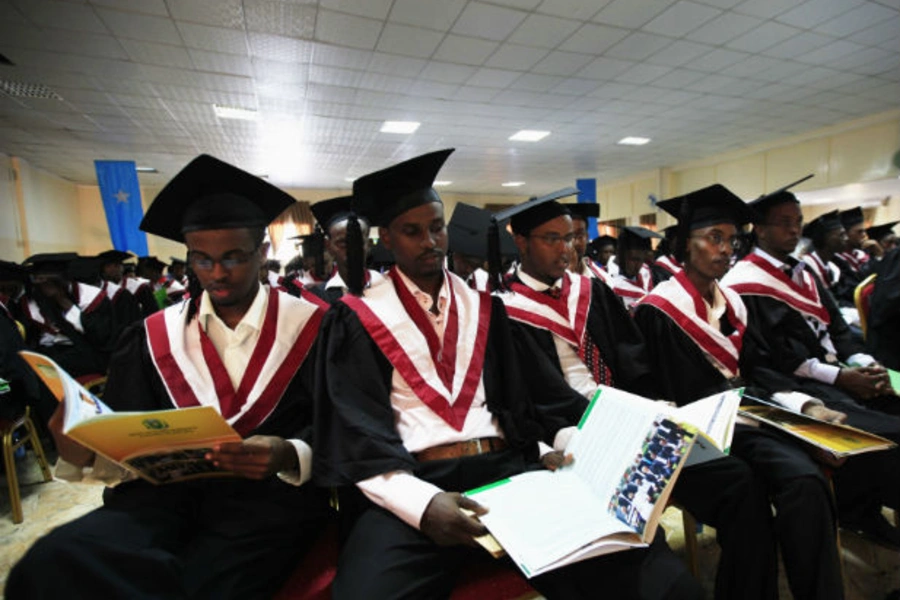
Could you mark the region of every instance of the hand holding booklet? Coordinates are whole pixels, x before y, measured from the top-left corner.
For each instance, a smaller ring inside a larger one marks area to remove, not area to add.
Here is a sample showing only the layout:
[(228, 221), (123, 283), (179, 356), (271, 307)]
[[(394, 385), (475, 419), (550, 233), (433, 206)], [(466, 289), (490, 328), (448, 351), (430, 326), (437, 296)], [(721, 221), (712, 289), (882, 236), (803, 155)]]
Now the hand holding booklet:
[(696, 442), (700, 430), (706, 431), (705, 460), (723, 456), (723, 449), (729, 444), (740, 393), (732, 390), (679, 409), (612, 388), (599, 386), (565, 452), (574, 458), (572, 465), (553, 471), (528, 472), (469, 491), (465, 494), (489, 509), (488, 513), (478, 518), (528, 578), (598, 555), (647, 545), (652, 540), (674, 484)]
[(21, 355), (60, 402), (64, 403), (63, 433), (87, 448), (155, 484), (161, 484), (203, 477), (228, 476), (232, 473), (218, 468), (204, 457), (214, 444), (241, 440), (240, 436), (213, 407), (207, 406), (157, 411), (116, 413), (82, 386), (47, 356), (22, 350)]

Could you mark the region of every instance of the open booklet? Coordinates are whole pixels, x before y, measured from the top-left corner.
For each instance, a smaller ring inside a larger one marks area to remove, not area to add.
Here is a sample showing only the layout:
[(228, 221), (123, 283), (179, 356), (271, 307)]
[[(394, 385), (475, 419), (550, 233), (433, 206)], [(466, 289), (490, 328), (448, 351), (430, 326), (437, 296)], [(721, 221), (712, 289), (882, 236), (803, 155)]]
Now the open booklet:
[(488, 508), (490, 512), (478, 518), (528, 578), (587, 558), (646, 545), (652, 540), (674, 484), (702, 429), (708, 431), (704, 451), (707, 460), (724, 455), (717, 445), (728, 448), (741, 391), (731, 391), (715, 395), (679, 409), (602, 385), (593, 398), (566, 449), (574, 458), (572, 465), (551, 472), (545, 470), (528, 472), (469, 491), (466, 495)]
[(48, 357), (34, 352), (20, 351), (22, 356), (59, 401), (64, 403), (63, 432), (77, 442), (154, 484), (160, 484), (202, 477), (227, 476), (232, 474), (217, 467), (204, 457), (213, 444), (241, 440), (240, 436), (212, 406), (144, 412), (115, 412), (86, 389)]
[(795, 412), (761, 399), (753, 398), (758, 405), (741, 406), (739, 414), (766, 426), (779, 430), (829, 454), (836, 460), (858, 454), (889, 449), (897, 445), (891, 441), (876, 435), (850, 426), (826, 422), (801, 413)]

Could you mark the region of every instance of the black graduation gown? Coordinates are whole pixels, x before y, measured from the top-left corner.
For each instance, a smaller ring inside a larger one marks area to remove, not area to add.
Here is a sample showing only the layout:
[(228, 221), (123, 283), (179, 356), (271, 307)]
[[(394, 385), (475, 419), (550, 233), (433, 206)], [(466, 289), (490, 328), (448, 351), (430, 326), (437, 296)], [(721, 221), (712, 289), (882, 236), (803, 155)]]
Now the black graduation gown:
[[(326, 315), (321, 325), (316, 384), (316, 425), (314, 454), (314, 476), (320, 485), (346, 486), (380, 474), (400, 470), (417, 471), (420, 465), (405, 448), (395, 426), (390, 398), (393, 367), (369, 335), (354, 312), (342, 302), (336, 302)], [(543, 440), (551, 444), (559, 429), (577, 421), (586, 407), (586, 400), (566, 386), (552, 386), (540, 383), (541, 375), (521, 369), (517, 354), (522, 350), (513, 337), (504, 306), (499, 298), (492, 298), (491, 319), (482, 374), (488, 409), (497, 419), (508, 445), (525, 454), (532, 460), (536, 459), (536, 441)]]
[[(273, 477), (258, 481), (239, 478), (211, 478), (154, 486), (142, 480), (132, 480), (104, 491), (104, 506), (52, 532), (36, 544), (9, 575), (6, 598), (101, 597), (132, 598), (269, 598), (274, 594), (318, 536), (330, 515), (327, 492), (308, 483), (298, 488)], [(142, 322), (126, 329), (113, 356), (104, 400), (114, 411), (174, 409), (151, 359)], [(312, 441), (311, 381), (315, 351), (312, 347), (273, 412), (251, 433)], [(57, 568), (62, 564), (74, 565), (68, 569)]]
[(660, 283), (669, 279), (674, 275), (668, 270), (652, 262), (649, 266), (654, 287)]
[[(598, 279), (591, 278), (591, 301), (587, 319), (586, 330), (599, 349), (604, 360), (611, 370), (615, 387), (650, 398), (656, 397), (658, 392), (647, 356), (644, 339), (619, 298), (611, 288)], [(551, 332), (514, 320), (514, 329), (530, 336), (542, 353), (547, 355), (560, 373), (559, 359)]]
[(831, 260), (839, 267), (840, 275), (838, 282), (832, 286), (831, 291), (840, 306), (847, 307), (855, 307), (854, 296), (855, 289), (865, 276), (861, 271), (854, 270), (847, 261), (836, 255)]
[[(2, 306), (0, 306), (0, 377), (9, 383), (10, 391), (0, 396), (0, 419), (11, 419), (22, 415), (27, 404), (36, 403), (41, 397), (41, 387), (35, 374), (32, 370), (18, 354), (20, 350), (26, 349), (23, 339), (15, 322)], [(46, 413), (46, 408), (40, 411), (39, 420), (46, 423), (54, 407), (50, 405), (50, 412)]]
[(875, 285), (870, 301), (870, 311), (868, 315), (866, 345), (870, 353), (885, 366), (900, 371), (900, 247), (891, 251), (877, 263)]
[(305, 288), (306, 292), (313, 294), (329, 304), (333, 304), (344, 295), (343, 288), (337, 287), (325, 288), (326, 283), (318, 283)]
[[(835, 516), (828, 484), (820, 468), (800, 444), (771, 431), (739, 424), (735, 428), (731, 454), (746, 461), (766, 484), (768, 493), (776, 507), (774, 528), (783, 553), (789, 582), (795, 598), (842, 598), (841, 570), (837, 553), (834, 531)], [(633, 316), (647, 340), (654, 371), (665, 398), (681, 405), (732, 388), (732, 383), (710, 363), (696, 343), (680, 329), (675, 322), (654, 305), (640, 304)], [(753, 362), (765, 341), (755, 339), (749, 326), (744, 336), (739, 361), (741, 372), (746, 377), (759, 373)], [(687, 490), (688, 499), (678, 498), (679, 485), (675, 487), (676, 498), (687, 506), (696, 501), (697, 490)], [(791, 384), (790, 380), (773, 373), (779, 383), (769, 382), (786, 392), (795, 387), (783, 388), (781, 384)], [(766, 396), (765, 391), (748, 381), (747, 394)], [(728, 334), (734, 329), (724, 315), (721, 320), (722, 332)]]
[(113, 318), (113, 330), (112, 339), (117, 341), (121, 334), (127, 327), (136, 322), (143, 320), (141, 306), (135, 296), (130, 293), (127, 289), (121, 289), (117, 295), (111, 300), (112, 304)]

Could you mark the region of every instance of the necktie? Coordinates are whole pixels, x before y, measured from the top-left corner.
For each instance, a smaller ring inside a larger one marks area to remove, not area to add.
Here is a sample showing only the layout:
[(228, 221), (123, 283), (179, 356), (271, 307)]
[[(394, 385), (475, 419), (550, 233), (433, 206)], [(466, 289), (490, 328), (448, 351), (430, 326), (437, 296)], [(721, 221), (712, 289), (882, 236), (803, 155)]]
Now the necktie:
[(578, 350), (578, 355), (589, 369), (596, 383), (610, 386), (614, 385), (613, 379), (611, 371), (603, 359), (599, 349), (589, 336), (586, 328), (581, 343)]
[(559, 287), (553, 287), (547, 289), (544, 293), (555, 299), (560, 299), (561, 295), (561, 291)]

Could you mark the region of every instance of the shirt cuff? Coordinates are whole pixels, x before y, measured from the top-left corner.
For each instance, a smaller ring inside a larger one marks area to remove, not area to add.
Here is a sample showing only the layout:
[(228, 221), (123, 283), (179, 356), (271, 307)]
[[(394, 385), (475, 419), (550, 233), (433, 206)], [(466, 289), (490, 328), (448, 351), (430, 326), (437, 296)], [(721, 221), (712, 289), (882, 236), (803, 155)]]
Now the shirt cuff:
[(420, 522), (428, 505), (434, 496), (444, 490), (405, 471), (395, 471), (376, 476), (356, 483), (358, 487), (369, 500), (392, 513), (410, 526), (420, 530)]
[(863, 353), (857, 353), (850, 356), (846, 361), (848, 365), (853, 366), (866, 367), (876, 362), (876, 359), (870, 355)]
[(813, 379), (829, 384), (834, 384), (840, 371), (840, 367), (823, 363), (815, 358), (811, 358), (798, 366), (793, 375), (804, 378)]
[(563, 428), (558, 431), (554, 439), (554, 449), (560, 451), (565, 451), (572, 437), (578, 429), (577, 426), (569, 426)]
[(547, 454), (554, 451), (554, 448), (553, 448), (541, 441), (538, 442), (539, 456), (541, 458)]
[(73, 305), (64, 315), (64, 317), (67, 321), (73, 325), (78, 332), (83, 333), (84, 331), (81, 320), (81, 311), (77, 305)]
[(772, 395), (772, 399), (778, 404), (792, 411), (799, 413), (803, 412), (803, 407), (810, 403), (821, 406), (825, 404), (819, 399), (800, 392), (792, 391), (794, 392), (777, 392)]
[(288, 471), (278, 472), (277, 475), (282, 481), (295, 486), (299, 486), (310, 480), (312, 471), (312, 451), (309, 445), (302, 440), (296, 439), (286, 439), (294, 448), (298, 457), (299, 471)]

